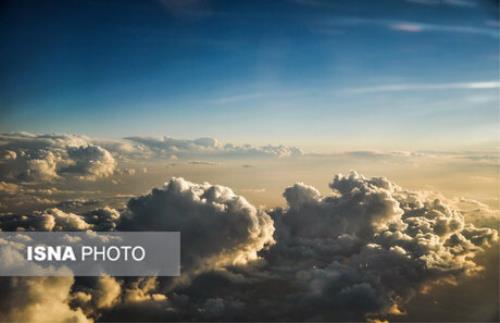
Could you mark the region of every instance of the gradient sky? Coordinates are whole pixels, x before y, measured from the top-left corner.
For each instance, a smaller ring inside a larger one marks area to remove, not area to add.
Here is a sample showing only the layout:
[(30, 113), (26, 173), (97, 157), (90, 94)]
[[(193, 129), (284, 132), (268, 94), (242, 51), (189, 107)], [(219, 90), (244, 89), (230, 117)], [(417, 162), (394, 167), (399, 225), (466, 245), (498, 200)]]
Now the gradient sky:
[(168, 136), (186, 138), (210, 136), (229, 142), (292, 144), (311, 149), (381, 148), (402, 149), (487, 146), (498, 140), (499, 106), (499, 26), (497, 1), (463, 0), (322, 1), (318, 0), (272, 1), (100, 1), (20, 1), (2, 1), (0, 13), (0, 126), (3, 131), (66, 132), (106, 137), (120, 137), (134, 135)]

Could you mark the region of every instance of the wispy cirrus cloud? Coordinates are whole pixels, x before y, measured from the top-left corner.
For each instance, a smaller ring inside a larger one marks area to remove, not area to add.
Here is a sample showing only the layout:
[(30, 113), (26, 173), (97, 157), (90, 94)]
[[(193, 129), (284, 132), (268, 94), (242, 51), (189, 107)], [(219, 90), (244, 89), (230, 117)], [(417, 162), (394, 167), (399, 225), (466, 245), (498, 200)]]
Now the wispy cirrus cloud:
[(479, 4), (475, 1), (469, 0), (407, 0), (407, 2), (422, 5), (433, 6), (442, 5), (458, 7), (470, 8), (471, 7), (475, 7)]
[(350, 93), (372, 93), (395, 92), (418, 91), (430, 91), (453, 90), (479, 90), (500, 89), (500, 81), (483, 81), (479, 82), (471, 82), (449, 83), (428, 83), (390, 84), (353, 88), (344, 91)]
[[(419, 5), (432, 6), (442, 6), (461, 7), (466, 8), (477, 7), (478, 5), (477, 1), (471, 0), (406, 0), (406, 2), (413, 4)], [(311, 0), (292, 0), (290, 1), (299, 5), (308, 6), (323, 6), (331, 4), (331, 1)]]
[(251, 93), (247, 93), (232, 95), (224, 96), (211, 100), (209, 100), (210, 103), (221, 104), (232, 103), (246, 101), (252, 100), (259, 99), (267, 95), (269, 94), (267, 94), (258, 92), (255, 92)]
[(388, 21), (383, 23), (386, 27), (392, 30), (404, 32), (411, 32), (415, 33), (422, 32), (444, 32), (451, 33), (474, 34), (488, 36), (497, 38), (499, 37), (499, 33), (498, 29), (483, 27), (466, 26), (448, 25), (429, 24), (416, 22), (392, 22)]
[(412, 21), (392, 19), (370, 19), (358, 17), (344, 17), (328, 21), (329, 22), (324, 23), (318, 31), (325, 33), (329, 33), (333, 30), (337, 30), (339, 26), (344, 27), (351, 27), (372, 26), (384, 28), (393, 31), (412, 33), (423, 33), (427, 32), (446, 33), (466, 34), (486, 36), (496, 38), (500, 38), (499, 29), (490, 22), (483, 25), (459, 25), (437, 24), (427, 23), (416, 21)]

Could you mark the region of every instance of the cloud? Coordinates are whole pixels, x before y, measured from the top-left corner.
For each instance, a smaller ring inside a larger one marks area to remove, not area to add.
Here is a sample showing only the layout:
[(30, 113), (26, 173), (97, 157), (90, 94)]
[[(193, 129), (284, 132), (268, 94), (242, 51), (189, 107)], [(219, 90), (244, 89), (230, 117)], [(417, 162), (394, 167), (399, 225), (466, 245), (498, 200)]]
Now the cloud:
[(421, 5), (434, 6), (442, 5), (449, 6), (468, 8), (474, 7), (478, 6), (476, 1), (466, 0), (407, 0), (407, 2)]
[(85, 316), (81, 309), (72, 309), (68, 304), (67, 299), (74, 281), (74, 277), (12, 277), (0, 279), (0, 321), (5, 322), (76, 322), (80, 323), (93, 321)]
[(499, 31), (492, 28), (478, 27), (468, 26), (446, 25), (441, 25), (424, 23), (414, 22), (386, 22), (385, 24), (387, 28), (398, 31), (415, 33), (422, 32), (440, 32), (449, 33), (472, 34), (478, 35), (489, 36), (495, 38), (499, 38)]
[(26, 211), (30, 211), (36, 209), (41, 209), (57, 205), (58, 201), (50, 198), (41, 196), (26, 194), (25, 193), (12, 195), (2, 196), (2, 199), (0, 203), (0, 210), (7, 212), (18, 211), (22, 210)]
[(22, 210), (27, 211), (35, 209), (42, 209), (50, 206), (54, 206), (59, 203), (54, 199), (54, 195), (60, 193), (61, 191), (55, 187), (46, 187), (34, 185), (29, 185), (32, 183), (16, 183), (0, 181), (0, 210), (4, 211), (15, 212)]
[(476, 200), (472, 199), (461, 197), (449, 200), (449, 203), (454, 207), (460, 210), (461, 212), (468, 221), (476, 225), (480, 225), (485, 226), (496, 228), (500, 220), (500, 210), (493, 208), (487, 205)]
[(424, 31), (424, 29), (420, 24), (410, 23), (396, 23), (392, 25), (391, 24), (391, 28), (395, 30), (407, 32), (420, 32)]
[[(448, 6), (462, 8), (470, 8), (475, 7), (479, 4), (473, 0), (406, 0), (406, 2), (419, 5), (432, 6)], [(311, 0), (291, 0), (295, 3), (301, 5), (313, 7), (325, 6), (331, 4), (331, 3), (327, 1)]]
[(0, 196), (7, 195), (11, 196), (19, 192), (20, 189), (18, 185), (13, 183), (3, 182), (5, 181), (0, 181)]
[(223, 144), (213, 138), (205, 137), (192, 140), (176, 139), (168, 137), (152, 138), (154, 137), (127, 137), (125, 139), (136, 144), (140, 144), (143, 149), (149, 149), (160, 157), (166, 157), (175, 156), (181, 158), (186, 158), (200, 156), (234, 158), (240, 158), (244, 157), (251, 158), (274, 157), (280, 158), (298, 156), (302, 155), (302, 151), (298, 148), (281, 145), (269, 145), (257, 147), (249, 145), (243, 145)]
[[(437, 199), (428, 193), (407, 190), (384, 178), (366, 178), (355, 172), (345, 175), (336, 175), (330, 183), (331, 194), (324, 196), (314, 186), (298, 183), (286, 188), (283, 194), (288, 206), (263, 212), (227, 187), (217, 185), (192, 183), (180, 178), (173, 178), (164, 185), (144, 195), (131, 198), (123, 211), (105, 208), (79, 214), (53, 209), (22, 216), (2, 215), (0, 225), (1, 230), (25, 229), (30, 230), (153, 230), (180, 231), (182, 239), (182, 276), (178, 278), (162, 277), (77, 279), (56, 281), (62, 286), (57, 298), (50, 298), (64, 315), (90, 319), (123, 321), (138, 318), (144, 321), (306, 321), (343, 321), (382, 320), (405, 314), (406, 305), (419, 293), (430, 292), (439, 285), (452, 283), (458, 285), (483, 270), (476, 258), (493, 245), (497, 246), (497, 231), (491, 228), (474, 226), (458, 209), (458, 203), (468, 203), (472, 213), (487, 206), (472, 201)], [(29, 303), (16, 303), (16, 316), (22, 318), (32, 318), (33, 308)], [(0, 284), (12, 284), (13, 278), (2, 278)], [(6, 318), (13, 318), (14, 312), (1, 312)], [(17, 293), (32, 293), (28, 288)], [(1, 305), (5, 295), (0, 294)]]
[(348, 93), (375, 93), (398, 92), (425, 91), (433, 91), (456, 90), (481, 90), (500, 89), (500, 82), (496, 81), (484, 81), (482, 82), (473, 82), (451, 83), (432, 83), (410, 84), (391, 84), (374, 86), (354, 88), (347, 90)]
[(194, 165), (198, 165), (213, 166), (218, 165), (218, 164), (213, 162), (199, 161), (191, 161), (187, 163)]
[(217, 268), (229, 265), (242, 265), (258, 259), (257, 252), (266, 246), (274, 243), (273, 236), (274, 228), (271, 218), (263, 211), (257, 209), (244, 198), (235, 194), (230, 188), (216, 185), (191, 183), (181, 178), (173, 178), (161, 188), (153, 189), (150, 194), (134, 198), (129, 201), (127, 209), (123, 215), (123, 219), (117, 230), (150, 230), (181, 231), (181, 236), (183, 272), (196, 271), (206, 267), (211, 268)]
[(123, 175), (125, 175), (132, 176), (136, 174), (136, 170), (133, 168), (124, 168), (122, 169), (118, 169), (117, 173)]
[(84, 312), (86, 316), (91, 317), (94, 319), (99, 319), (99, 311), (110, 308), (118, 303), (122, 292), (122, 288), (121, 283), (114, 278), (107, 275), (105, 275), (95, 278), (89, 278), (89, 286), (77, 286), (77, 289), (71, 296), (70, 304), (75, 308), (79, 308)]
[[(218, 311), (200, 314), (201, 319), (240, 320), (330, 321), (337, 320), (357, 321), (369, 318), (384, 318), (390, 315), (404, 315), (403, 307), (418, 292), (440, 282), (457, 281), (480, 272), (481, 268), (473, 258), (498, 240), (496, 231), (488, 228), (478, 228), (466, 222), (461, 214), (443, 201), (432, 199), (418, 193), (405, 190), (383, 178), (367, 179), (355, 173), (346, 176), (337, 175), (330, 185), (334, 195), (324, 197), (314, 187), (299, 183), (286, 189), (284, 193), (289, 208), (273, 211), (276, 244), (263, 252), (264, 265), (243, 273), (243, 277), (215, 273), (211, 278), (204, 273), (194, 280), (191, 288), (185, 291), (192, 306), (204, 308), (205, 304), (217, 305)], [(210, 298), (211, 293), (217, 294), (217, 299)], [(208, 289), (200, 293), (201, 286)], [(187, 307), (180, 312), (189, 312)], [(283, 296), (276, 300), (276, 294)]]
[(267, 96), (263, 93), (258, 92), (254, 93), (250, 93), (235, 95), (220, 97), (216, 99), (211, 101), (212, 102), (218, 104), (225, 104), (238, 102), (245, 101), (249, 101), (261, 98), (265, 96)]
[(106, 150), (98, 146), (88, 145), (89, 146), (71, 147), (67, 149), (68, 156), (72, 162), (68, 166), (61, 169), (60, 173), (83, 174), (78, 178), (92, 180), (103, 177), (108, 177), (112, 175), (116, 166), (116, 162), (110, 153)]
[[(262, 260), (258, 262), (247, 262), (235, 267), (225, 260), (225, 266), (209, 266), (193, 274), (188, 282), (163, 290), (161, 301), (153, 302), (151, 296), (131, 298), (145, 299), (132, 305), (123, 303), (103, 313), (103, 319), (122, 319), (128, 315), (148, 311), (146, 319), (150, 320), (287, 321), (323, 321), (344, 320), (351, 321), (383, 319), (405, 314), (404, 306), (419, 292), (431, 289), (438, 284), (457, 283), (483, 270), (474, 258), (497, 242), (497, 232), (493, 229), (476, 227), (466, 221), (460, 212), (453, 208), (450, 201), (434, 199), (428, 194), (406, 190), (384, 178), (366, 178), (356, 173), (337, 175), (330, 184), (332, 195), (324, 196), (314, 187), (299, 183), (285, 189), (283, 194), (289, 207), (270, 211), (273, 221), (275, 243), (268, 243), (268, 248), (252, 248)], [(173, 229), (179, 215), (167, 220), (177, 210), (190, 209), (177, 201), (179, 193), (187, 194), (189, 205), (211, 189), (204, 188), (198, 193), (192, 194), (201, 186), (175, 181), (168, 184), (187, 188), (165, 189), (140, 198), (140, 212), (134, 212), (134, 198), (129, 204), (129, 212), (133, 212), (141, 223), (157, 227)], [(208, 226), (195, 215), (193, 219), (202, 229), (204, 241), (214, 241)], [(213, 259), (192, 244), (187, 250), (206, 259)], [(154, 214), (165, 214), (163, 221)], [(181, 232), (190, 234), (190, 230), (180, 228)], [(226, 249), (217, 242), (217, 250)], [(167, 197), (175, 191), (176, 198)], [(146, 217), (142, 210), (150, 210)], [(153, 289), (158, 292), (158, 284)], [(137, 227), (129, 224), (125, 227)]]
[(121, 215), (119, 211), (115, 209), (108, 207), (103, 208), (95, 209), (91, 211), (84, 213), (83, 217), (88, 224), (91, 225), (92, 229), (96, 231), (111, 231), (115, 229), (120, 221)]
[[(334, 319), (336, 315), (348, 320), (361, 319), (350, 316), (350, 312), (361, 312), (368, 316), (373, 315), (383, 317), (395, 313), (419, 291), (440, 281), (459, 280), (463, 277), (476, 274), (482, 269), (473, 259), (478, 254), (497, 241), (497, 232), (493, 229), (476, 227), (466, 222), (461, 214), (442, 201), (425, 199), (420, 193), (405, 190), (384, 178), (365, 178), (355, 172), (345, 176), (338, 174), (330, 184), (335, 195), (323, 197), (315, 188), (302, 184), (297, 184), (286, 189), (284, 194), (289, 208), (275, 213), (276, 239), (277, 243), (269, 252), (265, 259), (275, 266), (295, 265), (294, 271), (300, 272), (300, 280), (305, 289), (297, 301), (314, 304), (314, 308), (331, 309), (332, 313), (325, 312), (324, 320)], [(303, 315), (299, 320), (309, 318)]]
[(166, 296), (160, 293), (154, 293), (158, 288), (158, 281), (157, 277), (145, 277), (138, 280), (131, 282), (127, 287), (125, 291), (124, 299), (124, 303), (142, 303), (150, 301), (162, 301), (166, 300)]
[(246, 193), (266, 193), (266, 188), (243, 188), (238, 191), (240, 191)]
[(82, 215), (69, 212), (65, 212), (57, 208), (51, 208), (44, 211), (35, 211), (30, 214), (23, 214), (5, 213), (0, 216), (0, 229), (7, 231), (29, 230), (30, 231), (83, 231), (87, 230), (108, 231), (114, 229), (120, 217), (120, 213), (117, 210), (107, 207), (100, 209), (96, 209)]
[(116, 166), (116, 162), (110, 153), (105, 149), (92, 143), (89, 138), (72, 135), (40, 135), (25, 133), (13, 133), (9, 134), (0, 134), (0, 151), (3, 157), (0, 163), (0, 177), (9, 180), (44, 182), (52, 181), (70, 177), (83, 180), (93, 180), (111, 176)]
[(371, 19), (356, 17), (345, 17), (329, 21), (320, 28), (319, 31), (328, 33), (335, 29), (331, 27), (345, 26), (344, 27), (372, 26), (384, 28), (388, 30), (411, 33), (421, 33), (426, 32), (443, 33), (466, 34), (490, 37), (498, 39), (500, 35), (497, 28), (486, 27), (482, 26), (464, 25), (449, 25), (424, 23), (416, 21), (393, 20), (389, 19)]

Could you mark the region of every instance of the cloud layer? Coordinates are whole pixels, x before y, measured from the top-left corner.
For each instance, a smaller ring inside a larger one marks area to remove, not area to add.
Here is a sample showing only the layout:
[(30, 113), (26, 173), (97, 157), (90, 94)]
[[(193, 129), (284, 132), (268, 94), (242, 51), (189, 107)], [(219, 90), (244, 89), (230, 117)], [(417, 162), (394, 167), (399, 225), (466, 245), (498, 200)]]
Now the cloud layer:
[[(366, 178), (354, 172), (347, 175), (336, 175), (330, 184), (331, 194), (323, 197), (315, 187), (300, 183), (286, 188), (283, 194), (288, 207), (266, 211), (260, 210), (225, 186), (192, 183), (180, 178), (173, 178), (162, 187), (153, 189), (150, 193), (130, 199), (126, 209), (120, 211), (105, 208), (79, 214), (53, 209), (27, 215), (3, 215), (0, 224), (1, 230), (172, 230), (182, 232), (182, 275), (177, 278), (120, 278), (108, 277), (56, 281), (60, 288), (41, 300), (37, 291), (44, 288), (47, 280), (8, 278), (0, 279), (3, 292), (1, 298), (22, 294), (33, 295), (32, 302), (47, 302), (62, 319), (138, 320), (145, 321), (171, 320), (280, 321), (324, 321), (382, 319), (405, 313), (405, 305), (418, 293), (430, 292), (440, 284), (458, 284), (483, 270), (475, 258), (497, 242), (497, 231), (490, 228), (480, 228), (466, 222), (450, 201), (429, 198), (428, 194), (406, 190), (384, 178)], [(2, 312), (3, 318), (31, 320), (37, 312), (29, 300), (23, 305), (17, 303)]]
[(267, 145), (259, 147), (248, 145), (243, 145), (239, 146), (228, 143), (224, 144), (213, 138), (208, 137), (191, 140), (178, 139), (167, 137), (153, 138), (155, 137), (127, 137), (126, 140), (136, 144), (140, 144), (139, 149), (148, 149), (160, 156), (193, 157), (199, 156), (235, 158), (247, 157), (251, 158), (274, 157), (286, 157), (299, 156), (303, 153), (299, 148), (280, 145)]

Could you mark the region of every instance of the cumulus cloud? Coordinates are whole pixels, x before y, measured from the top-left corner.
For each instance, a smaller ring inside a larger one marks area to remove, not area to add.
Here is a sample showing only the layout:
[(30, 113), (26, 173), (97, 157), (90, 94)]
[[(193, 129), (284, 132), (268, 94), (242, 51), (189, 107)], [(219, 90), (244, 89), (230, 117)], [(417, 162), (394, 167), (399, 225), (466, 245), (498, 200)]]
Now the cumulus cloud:
[(70, 176), (85, 180), (94, 180), (112, 175), (116, 166), (116, 162), (110, 152), (103, 148), (92, 143), (89, 138), (72, 135), (40, 135), (25, 133), (0, 134), (0, 152), (2, 156), (0, 163), (0, 175), (2, 179), (24, 181), (52, 181)]
[(44, 211), (35, 211), (29, 214), (22, 214), (6, 213), (0, 215), (0, 229), (6, 231), (18, 231), (22, 230), (37, 231), (83, 231), (87, 230), (104, 231), (109, 231), (115, 228), (121, 214), (117, 210), (107, 207), (99, 209), (96, 209), (81, 215), (69, 212), (65, 212), (57, 208), (51, 208)]
[(330, 184), (334, 195), (323, 197), (312, 187), (300, 183), (288, 188), (284, 192), (289, 208), (274, 213), (277, 243), (270, 251), (266, 259), (275, 266), (293, 265), (296, 276), (304, 288), (304, 292), (298, 296), (303, 303), (314, 304), (314, 308), (327, 308), (336, 312), (321, 318), (326, 320), (340, 316), (350, 320), (357, 318), (349, 316), (349, 312), (357, 311), (368, 315), (384, 315), (402, 313), (400, 309), (414, 294), (441, 281), (458, 280), (464, 276), (473, 275), (482, 269), (473, 258), (497, 240), (497, 231), (489, 228), (478, 228), (466, 222), (461, 214), (442, 201), (423, 199), (421, 194), (403, 189), (384, 178), (366, 178), (354, 172), (346, 176), (337, 175)]
[(116, 166), (116, 162), (110, 153), (106, 150), (98, 146), (88, 145), (89, 146), (71, 147), (66, 150), (71, 161), (70, 165), (60, 170), (63, 173), (70, 173), (79, 174), (82, 179), (94, 180), (101, 177), (107, 177), (112, 175)]
[(76, 286), (76, 290), (72, 293), (70, 301), (71, 306), (82, 310), (85, 314), (85, 315), (94, 319), (99, 319), (99, 311), (108, 309), (117, 304), (121, 295), (122, 291), (121, 283), (114, 278), (107, 275), (104, 275), (96, 278), (89, 278), (86, 285), (84, 284)]
[[(120, 321), (137, 318), (143, 321), (208, 321), (337, 321), (384, 320), (396, 315), (405, 315), (406, 304), (418, 293), (431, 292), (438, 284), (459, 283), (481, 272), (482, 268), (476, 258), (498, 241), (496, 230), (471, 224), (450, 200), (434, 198), (430, 195), (404, 189), (384, 178), (367, 178), (354, 172), (347, 175), (336, 175), (330, 183), (331, 194), (324, 196), (315, 187), (300, 183), (286, 188), (283, 194), (288, 207), (265, 211), (260, 210), (225, 186), (192, 183), (180, 178), (173, 178), (162, 187), (153, 189), (150, 193), (130, 199), (126, 208), (121, 211), (105, 208), (79, 214), (52, 209), (27, 216), (7, 215), (0, 217), (0, 228), (7, 230), (21, 229), (60, 230), (153, 230), (180, 231), (182, 239), (182, 275), (180, 279), (161, 277), (76, 279), (70, 291), (68, 287), (61, 288), (61, 295), (54, 303), (65, 316)], [(29, 304), (25, 307), (19, 306), (16, 313), (22, 318), (28, 318), (32, 310)]]
[(74, 277), (12, 277), (0, 279), (0, 321), (5, 322), (92, 322), (84, 314), (80, 308), (72, 309), (68, 304), (67, 299), (74, 281)]
[(143, 277), (130, 283), (125, 287), (124, 296), (124, 304), (138, 303), (151, 302), (149, 301), (159, 302), (164, 301), (168, 298), (165, 295), (157, 292), (158, 288), (158, 281), (157, 277)]
[[(156, 302), (149, 296), (136, 296), (129, 298), (145, 300), (133, 305), (122, 303), (104, 313), (103, 319), (118, 319), (148, 310), (147, 320), (213, 320), (236, 321), (246, 320), (285, 321), (383, 320), (398, 315), (405, 315), (405, 306), (417, 293), (428, 292), (440, 284), (459, 283), (483, 270), (475, 258), (498, 241), (495, 229), (477, 227), (467, 222), (451, 201), (435, 199), (428, 194), (406, 190), (384, 178), (366, 178), (354, 172), (348, 175), (336, 175), (330, 185), (333, 194), (324, 196), (314, 187), (299, 183), (285, 189), (284, 196), (288, 204), (287, 208), (270, 211), (273, 221), (264, 221), (275, 230), (272, 243), (268, 237), (268, 248), (262, 248), (262, 240), (257, 248), (253, 248), (260, 262), (243, 262), (243, 266), (231, 266), (231, 262), (223, 261), (224, 266), (205, 267), (192, 275), (189, 282), (164, 289)], [(162, 189), (130, 201), (128, 210), (138, 222), (128, 222), (125, 227), (156, 227), (179, 230), (191, 237), (194, 232), (189, 229), (196, 223), (203, 240), (209, 243), (208, 249), (224, 250), (231, 247), (219, 243), (209, 228), (219, 227), (219, 222), (201, 221), (197, 211), (191, 211), (193, 203), (199, 207), (212, 200), (205, 196), (211, 189), (204, 185), (188, 184), (181, 180), (172, 180)], [(186, 238), (189, 253), (213, 262), (212, 252), (207, 252)], [(181, 210), (192, 215), (180, 223)], [(228, 256), (216, 251), (215, 259)], [(202, 214), (208, 215), (214, 212), (210, 208)], [(225, 198), (223, 209), (230, 209)], [(150, 288), (158, 293), (158, 284)], [(240, 259), (232, 253), (231, 259)]]
[(2, 181), (0, 181), (0, 196), (9, 195), (9, 196), (12, 195), (16, 194), (20, 189), (18, 185), (14, 183), (10, 183)]
[(77, 181), (93, 182), (108, 178), (110, 183), (118, 184), (142, 173), (147, 173), (151, 162), (161, 160), (180, 160), (192, 166), (201, 165), (215, 165), (218, 160), (245, 159), (283, 158), (299, 156), (303, 154), (299, 148), (280, 145), (269, 145), (258, 147), (247, 145), (222, 144), (216, 139), (205, 137), (192, 140), (178, 139), (167, 137), (154, 138), (148, 137), (134, 137), (112, 140), (86, 137), (81, 135), (63, 134), (36, 134), (20, 132), (0, 134), (0, 194), (3, 198), (0, 202), (0, 211), (26, 211), (56, 206), (61, 196), (49, 198), (44, 194), (30, 194), (27, 190), (49, 185), (53, 188), (62, 189)]
[(465, 218), (470, 222), (476, 225), (488, 226), (493, 228), (497, 227), (500, 220), (500, 210), (494, 209), (488, 205), (472, 199), (461, 197), (459, 198), (455, 198), (450, 200), (451, 205), (456, 208), (460, 209)]
[(125, 139), (133, 143), (140, 144), (141, 149), (149, 148), (156, 154), (162, 156), (188, 157), (201, 156), (199, 155), (218, 157), (247, 157), (251, 158), (274, 157), (289, 157), (298, 156), (303, 153), (299, 148), (280, 145), (269, 145), (257, 147), (249, 145), (245, 145), (221, 144), (217, 139), (207, 137), (190, 140), (178, 139), (167, 137), (153, 138), (155, 137), (127, 137)]
[(130, 199), (121, 223), (117, 230), (152, 230), (181, 231), (182, 259), (183, 271), (198, 270), (205, 267), (216, 268), (228, 265), (242, 265), (258, 258), (257, 253), (266, 246), (274, 243), (273, 237), (274, 227), (270, 216), (263, 211), (256, 208), (243, 197), (235, 194), (230, 188), (217, 185), (191, 183), (181, 178), (173, 178), (161, 188), (153, 189), (150, 194)]
[(54, 199), (54, 195), (60, 192), (57, 188), (51, 187), (47, 187), (33, 186), (28, 184), (24, 185), (26, 183), (16, 183), (0, 181), (0, 210), (3, 212), (9, 212), (30, 211), (36, 209), (41, 209), (56, 205), (58, 202)]
[[(184, 275), (198, 274), (203, 271), (237, 265), (242, 266), (258, 259), (257, 252), (274, 243), (273, 236), (274, 228), (270, 216), (263, 211), (257, 209), (242, 197), (237, 195), (227, 187), (204, 184), (194, 184), (179, 178), (173, 178), (161, 188), (155, 189), (149, 194), (131, 199), (126, 210), (121, 214), (116, 210), (108, 208), (96, 210), (80, 215), (64, 212), (55, 208), (26, 215), (4, 214), (1, 218), (0, 227), (4, 230), (43, 230), (52, 231), (100, 229), (105, 230), (113, 230), (121, 219), (119, 230), (154, 230), (181, 231), (183, 240), (182, 247)], [(72, 306), (79, 309), (78, 314), (84, 313), (93, 319), (99, 317), (99, 312), (109, 310), (122, 295), (121, 285), (113, 278), (104, 278), (86, 288), (77, 288), (70, 298)], [(166, 302), (166, 296), (159, 292), (155, 292), (156, 284), (155, 280), (144, 280), (140, 279), (123, 288), (123, 303), (117, 308), (123, 308), (124, 304), (146, 304)], [(29, 308), (18, 308), (19, 313), (28, 312)], [(60, 292), (69, 294), (64, 290)]]
[(314, 187), (299, 183), (286, 189), (284, 195), (289, 207), (272, 212), (276, 232), (274, 236), (276, 243), (260, 252), (264, 263), (247, 265), (242, 269), (227, 268), (221, 270), (198, 272), (189, 285), (175, 288), (175, 296), (169, 303), (180, 320), (187, 318), (225, 320), (356, 320), (385, 318), (391, 315), (405, 315), (404, 306), (416, 293), (427, 290), (436, 284), (453, 281), (458, 282), (481, 271), (481, 266), (473, 259), (497, 241), (497, 232), (489, 228), (478, 228), (465, 221), (462, 214), (443, 201), (429, 198), (425, 195), (403, 189), (384, 178), (365, 178), (355, 172), (345, 176), (338, 174), (330, 184), (332, 195), (323, 197)]

